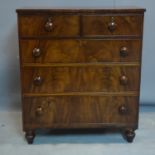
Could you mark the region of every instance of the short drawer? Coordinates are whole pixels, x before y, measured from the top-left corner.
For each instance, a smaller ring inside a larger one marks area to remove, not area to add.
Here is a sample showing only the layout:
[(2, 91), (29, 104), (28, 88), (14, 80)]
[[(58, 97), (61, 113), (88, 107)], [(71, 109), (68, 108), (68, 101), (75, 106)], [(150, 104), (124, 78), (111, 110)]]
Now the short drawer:
[(74, 36), (78, 36), (79, 34), (79, 16), (65, 15), (47, 15), (49, 16), (43, 15), (27, 15), (24, 16), (19, 16), (19, 35), (22, 37), (32, 37), (39, 36), (37, 37), (44, 36), (42, 37), (51, 36), (56, 37)]
[(132, 126), (137, 123), (138, 103), (138, 97), (134, 97), (112, 96), (108, 97), (104, 96), (59, 96), (55, 97), (27, 97), (23, 99), (23, 103), (24, 123), (25, 126), (31, 125), (39, 127), (61, 127), (65, 128), (76, 127), (94, 127), (98, 124), (105, 125), (116, 125), (128, 126)]
[(54, 39), (52, 40), (20, 40), (20, 46), (22, 62), (25, 63), (78, 63), (83, 62), (81, 63), (88, 62), (135, 62), (140, 61), (141, 53), (141, 40), (86, 40), (88, 39), (74, 40), (69, 39), (67, 40), (62, 40), (64, 39), (58, 40)]
[(107, 36), (124, 35), (135, 35), (140, 36), (142, 35), (143, 21), (143, 17), (142, 15), (132, 16), (111, 16), (106, 16), (98, 15), (100, 16), (95, 15), (93, 16), (89, 15), (87, 16), (83, 16), (83, 35), (86, 36), (100, 36), (104, 35)]
[(131, 66), (125, 67), (121, 66), (116, 66), (110, 65), (112, 66), (84, 66), (56, 67), (25, 67), (22, 71), (23, 78), (22, 80), (22, 84), (23, 92), (26, 93), (53, 93), (74, 92), (111, 92), (134, 91), (138, 91), (139, 89), (139, 76), (140, 68), (137, 66)]

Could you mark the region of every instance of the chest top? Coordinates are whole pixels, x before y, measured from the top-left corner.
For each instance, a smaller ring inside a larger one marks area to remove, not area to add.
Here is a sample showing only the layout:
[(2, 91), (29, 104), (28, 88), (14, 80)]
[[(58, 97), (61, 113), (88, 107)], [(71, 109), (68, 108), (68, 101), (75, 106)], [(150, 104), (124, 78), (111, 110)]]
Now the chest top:
[(142, 34), (143, 17), (144, 9), (138, 9), (133, 9), (78, 9), (51, 9), (27, 9), (17, 10), (19, 18), (19, 35), (22, 37), (108, 37), (115, 36), (113, 37), (122, 36), (141, 36)]

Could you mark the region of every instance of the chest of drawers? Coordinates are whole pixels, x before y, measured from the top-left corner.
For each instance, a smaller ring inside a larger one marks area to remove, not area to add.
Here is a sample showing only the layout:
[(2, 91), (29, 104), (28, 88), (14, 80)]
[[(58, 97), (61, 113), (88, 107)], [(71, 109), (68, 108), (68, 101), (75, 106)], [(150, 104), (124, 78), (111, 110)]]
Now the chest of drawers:
[(18, 17), (20, 60), (22, 100), (23, 124), (23, 129), (28, 143), (32, 143), (35, 136), (35, 130), (39, 128), (61, 129), (94, 128), (116, 128), (122, 131), (128, 142), (132, 142), (135, 135), (135, 131), (138, 127), (139, 99), (140, 87), (141, 54), (142, 48), (143, 26), (143, 18), (145, 9), (118, 9), (77, 9), (76, 10), (70, 9), (58, 10), (60, 9), (17, 9)]

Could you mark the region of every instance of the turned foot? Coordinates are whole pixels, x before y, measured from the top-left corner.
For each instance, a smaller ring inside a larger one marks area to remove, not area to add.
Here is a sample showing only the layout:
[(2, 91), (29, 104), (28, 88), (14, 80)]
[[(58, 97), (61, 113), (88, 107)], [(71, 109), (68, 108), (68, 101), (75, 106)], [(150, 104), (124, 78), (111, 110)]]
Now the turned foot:
[(26, 131), (25, 135), (26, 141), (27, 139), (28, 144), (32, 144), (35, 136), (35, 132), (31, 130), (27, 131)]
[(131, 143), (131, 141), (132, 143), (135, 136), (135, 132), (134, 129), (126, 129), (124, 132), (124, 136), (127, 141)]

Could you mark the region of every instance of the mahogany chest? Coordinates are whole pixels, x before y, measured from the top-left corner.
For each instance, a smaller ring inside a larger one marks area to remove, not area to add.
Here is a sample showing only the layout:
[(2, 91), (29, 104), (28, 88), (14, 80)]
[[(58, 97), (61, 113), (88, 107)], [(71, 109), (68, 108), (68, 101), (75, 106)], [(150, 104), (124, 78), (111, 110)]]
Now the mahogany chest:
[(135, 131), (138, 127), (139, 100), (140, 88), (141, 64), (142, 41), (143, 35), (143, 18), (145, 9), (136, 8), (124, 9), (118, 9), (113, 9), (41, 9), (18, 9), (18, 23), (20, 58), (20, 66), (22, 98), (23, 128), (28, 143), (32, 143), (35, 136), (35, 130), (39, 128), (62, 129), (101, 128), (116, 128), (121, 130), (128, 142), (132, 142), (135, 135)]

